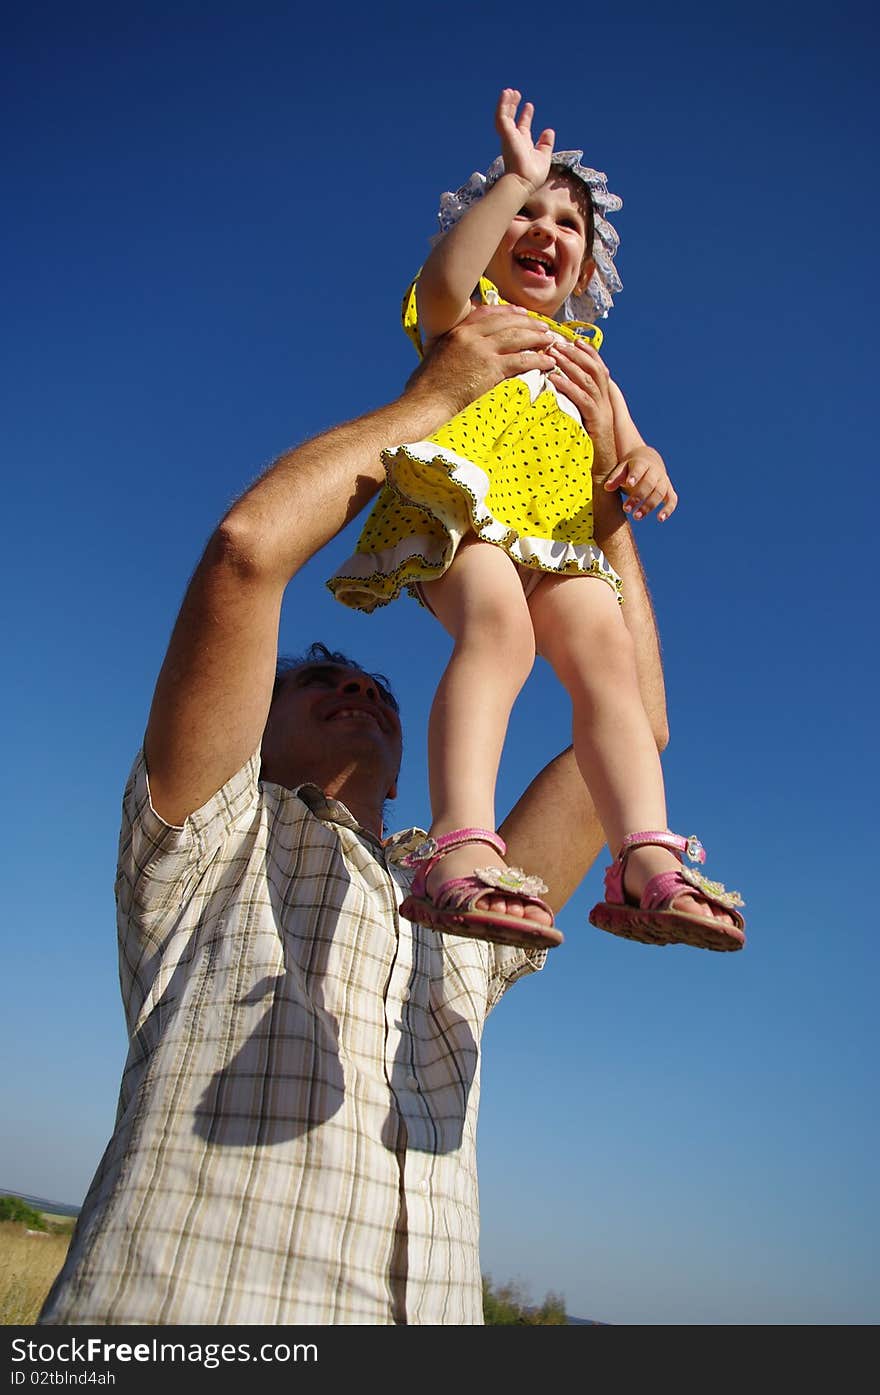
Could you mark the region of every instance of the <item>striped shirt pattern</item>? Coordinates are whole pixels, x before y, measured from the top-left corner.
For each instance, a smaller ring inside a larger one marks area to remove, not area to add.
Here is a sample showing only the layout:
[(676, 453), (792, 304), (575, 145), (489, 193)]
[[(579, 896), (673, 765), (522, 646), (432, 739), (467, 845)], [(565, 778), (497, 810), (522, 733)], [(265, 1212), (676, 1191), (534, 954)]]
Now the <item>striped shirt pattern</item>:
[(412, 829), (381, 844), (344, 807), (311, 785), (292, 790), (260, 782), (258, 754), (180, 828), (169, 826), (153, 811), (142, 753), (125, 790), (117, 883), (120, 976), (130, 1041), (114, 1132), (86, 1198), (67, 1260), (38, 1320), (43, 1324), (472, 1324), (482, 1323), (476, 1142), (481, 1034), (486, 1015), (513, 982), (543, 965), (544, 954), (442, 935), (399, 919), (398, 908), (412, 876), (398, 862), (425, 834)]

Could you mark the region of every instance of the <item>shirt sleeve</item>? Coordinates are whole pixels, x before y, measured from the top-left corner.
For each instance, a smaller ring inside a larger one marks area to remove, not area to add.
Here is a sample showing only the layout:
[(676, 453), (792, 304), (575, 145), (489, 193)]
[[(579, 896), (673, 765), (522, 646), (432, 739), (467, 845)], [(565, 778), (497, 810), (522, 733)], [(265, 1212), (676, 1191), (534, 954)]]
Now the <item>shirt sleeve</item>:
[(256, 810), (261, 797), (259, 782), (260, 756), (258, 751), (199, 809), (190, 814), (181, 826), (169, 825), (152, 806), (146, 763), (142, 749), (136, 758), (124, 792), (115, 890), (123, 997), (127, 1002), (133, 976), (147, 982), (169, 934), (173, 932), (196, 884), (229, 837), (236, 822), (251, 809)]
[(487, 1005), (487, 1015), (511, 986), (520, 979), (543, 969), (547, 956), (547, 949), (524, 949), (499, 944), (490, 946), (493, 952), (490, 962), (490, 975)]

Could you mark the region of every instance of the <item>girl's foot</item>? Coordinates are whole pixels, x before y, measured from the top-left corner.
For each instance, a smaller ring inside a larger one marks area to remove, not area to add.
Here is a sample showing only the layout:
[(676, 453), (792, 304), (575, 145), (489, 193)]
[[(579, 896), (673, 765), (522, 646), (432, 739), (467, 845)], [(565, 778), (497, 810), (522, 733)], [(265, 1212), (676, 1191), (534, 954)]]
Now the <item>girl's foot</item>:
[[(639, 905), (646, 885), (655, 876), (662, 873), (680, 871), (680, 860), (671, 852), (658, 846), (647, 846), (634, 849), (626, 859), (623, 878), (624, 891), (633, 904)], [(668, 907), (689, 915), (713, 919), (724, 925), (735, 927), (737, 923), (730, 911), (696, 891), (686, 887), (673, 896)]]
[(401, 904), (400, 915), (441, 932), (534, 949), (548, 949), (561, 943), (564, 937), (554, 924), (552, 910), (540, 897), (548, 890), (542, 881), (502, 862), (507, 847), (494, 831), (476, 828), (461, 828), (432, 836), (403, 859), (403, 864), (416, 869), (411, 891)]
[[(485, 867), (489, 864), (503, 872), (509, 871), (506, 863), (484, 846), (474, 843), (454, 849), (440, 858), (427, 876), (426, 885), (428, 896), (435, 901), (444, 884), (454, 879), (472, 877), (477, 867)], [(553, 918), (550, 912), (532, 903), (526, 903), (521, 895), (505, 895), (503, 891), (487, 886), (485, 896), (481, 896), (477, 904), (479, 909), (502, 915), (520, 917), (544, 926), (552, 926)]]
[(711, 950), (728, 951), (741, 949), (745, 943), (744, 920), (737, 908), (743, 904), (741, 897), (684, 865), (685, 856), (694, 863), (705, 862), (706, 853), (696, 836), (687, 839), (668, 830), (627, 834), (620, 852), (605, 874), (605, 900), (593, 908), (589, 917), (592, 924), (607, 931), (643, 943), (662, 945), (677, 943)]

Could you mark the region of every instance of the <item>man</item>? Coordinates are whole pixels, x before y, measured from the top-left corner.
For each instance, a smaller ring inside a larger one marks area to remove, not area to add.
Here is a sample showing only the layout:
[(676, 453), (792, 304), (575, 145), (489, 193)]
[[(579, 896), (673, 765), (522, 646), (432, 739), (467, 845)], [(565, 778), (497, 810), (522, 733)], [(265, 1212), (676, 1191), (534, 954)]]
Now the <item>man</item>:
[[(286, 454), (235, 504), (215, 532), (191, 581), (158, 680), (143, 747), (126, 789), (117, 884), (121, 977), (130, 1035), (116, 1127), (84, 1205), (68, 1258), (39, 1318), (45, 1324), (332, 1324), (477, 1323), (482, 1321), (475, 1144), (482, 1025), (489, 1010), (516, 979), (542, 966), (541, 953), (431, 933), (397, 915), (410, 881), (399, 860), (420, 838), (412, 832), (383, 841), (382, 806), (395, 790), (402, 743), (396, 704), (384, 682), (320, 646), (275, 678), (281, 597), (298, 568), (356, 514), (382, 482), (380, 447), (423, 436), (505, 375), (554, 365), (594, 434), (600, 479), (640, 438), (614, 442), (608, 374), (593, 351), (569, 348), (550, 356), (545, 328), (516, 311), (481, 309), (441, 343), (398, 401)], [(600, 829), (569, 750), (538, 776), (501, 828), (514, 862), (541, 869), (556, 908), (570, 895), (603, 843)], [(662, 739), (663, 692), (654, 626), (631, 534), (615, 495), (597, 490), (596, 523), (606, 555), (622, 577), (645, 697)]]

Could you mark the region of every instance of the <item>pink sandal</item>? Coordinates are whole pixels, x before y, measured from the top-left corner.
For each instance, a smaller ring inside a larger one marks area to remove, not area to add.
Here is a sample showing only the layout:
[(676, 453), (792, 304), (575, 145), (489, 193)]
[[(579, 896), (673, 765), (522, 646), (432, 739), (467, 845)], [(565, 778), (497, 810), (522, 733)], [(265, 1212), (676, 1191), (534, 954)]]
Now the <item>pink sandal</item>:
[[(639, 906), (628, 898), (624, 890), (623, 880), (626, 857), (636, 848), (651, 845), (661, 846), (673, 851), (682, 863), (685, 855), (694, 863), (705, 863), (706, 852), (696, 835), (686, 838), (667, 831), (632, 833), (624, 839), (618, 856), (605, 873), (605, 900), (590, 911), (589, 920), (595, 927), (644, 943), (663, 945), (677, 943), (718, 951), (740, 950), (745, 942), (744, 919), (735, 908), (744, 904), (739, 892), (727, 892), (721, 883), (711, 881), (689, 867), (656, 875), (646, 883)], [(709, 903), (723, 908), (733, 916), (734, 925), (672, 909), (670, 904), (684, 891), (698, 894)]]
[(503, 858), (506, 854), (506, 844), (496, 833), (476, 828), (453, 830), (436, 838), (429, 838), (401, 860), (403, 865), (417, 868), (410, 894), (400, 906), (400, 914), (411, 921), (459, 936), (470, 936), (492, 942), (532, 948), (552, 948), (563, 942), (563, 935), (553, 924), (545, 925), (523, 917), (516, 917), (479, 908), (478, 903), (490, 890), (498, 890), (508, 897), (515, 896), (525, 904), (538, 906), (552, 916), (552, 910), (539, 896), (549, 890), (540, 878), (526, 875), (518, 868), (480, 867), (467, 877), (451, 879), (441, 885), (433, 898), (427, 893), (426, 879), (435, 864), (448, 852), (470, 843), (486, 843)]

